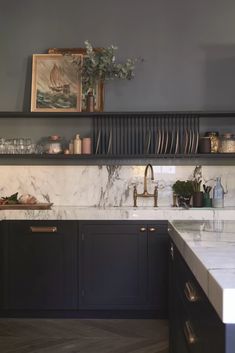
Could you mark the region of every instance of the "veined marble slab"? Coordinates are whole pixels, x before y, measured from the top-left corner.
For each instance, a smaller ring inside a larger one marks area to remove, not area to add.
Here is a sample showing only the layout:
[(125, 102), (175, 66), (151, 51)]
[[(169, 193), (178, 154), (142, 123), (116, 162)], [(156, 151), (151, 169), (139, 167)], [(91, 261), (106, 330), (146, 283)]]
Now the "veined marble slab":
[[(169, 226), (169, 233), (189, 267), (201, 286), (223, 322), (226, 323), (235, 323), (235, 233), (235, 221), (221, 220), (217, 218), (213, 221), (172, 221)], [(217, 216), (221, 214), (217, 211)]]
[[(143, 192), (144, 186), (144, 178), (145, 166), (114, 166), (0, 166), (0, 196), (8, 196), (16, 192), (20, 195), (29, 193), (35, 196), (39, 202), (51, 202), (57, 205), (100, 207), (129, 207), (133, 206), (133, 195), (134, 185), (139, 193)], [(153, 193), (155, 186), (158, 186), (158, 205), (161, 207), (170, 207), (172, 204), (172, 186), (176, 180), (185, 180), (192, 178), (192, 174), (195, 166), (154, 166), (154, 181), (150, 180), (150, 174), (147, 178), (147, 184), (149, 192)], [(213, 187), (217, 176), (221, 176), (223, 186), (227, 192), (225, 196), (225, 206), (235, 206), (235, 166), (202, 166), (203, 183)], [(137, 202), (138, 206), (149, 207), (153, 206), (153, 198), (138, 198)]]
[[(163, 207), (154, 208), (152, 207), (90, 207), (62, 206), (52, 206), (52, 210), (0, 210), (0, 220), (8, 220), (12, 219), (19, 220), (94, 220), (171, 220), (199, 220), (215, 220), (219, 217), (221, 220), (224, 214), (226, 216), (226, 210), (213, 209), (195, 209), (197, 208), (186, 210), (181, 208)], [(228, 208), (227, 211), (231, 213), (235, 216), (235, 208)]]

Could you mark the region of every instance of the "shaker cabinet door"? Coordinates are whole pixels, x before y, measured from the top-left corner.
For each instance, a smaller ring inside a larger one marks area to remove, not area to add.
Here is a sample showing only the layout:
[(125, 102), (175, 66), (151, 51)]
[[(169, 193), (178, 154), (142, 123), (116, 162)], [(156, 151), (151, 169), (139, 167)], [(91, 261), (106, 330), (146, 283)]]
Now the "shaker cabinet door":
[(5, 247), (7, 264), (7, 305), (8, 309), (24, 309), (47, 310), (75, 309), (77, 305), (77, 295), (76, 250), (77, 222), (73, 221), (9, 221)]
[(142, 225), (125, 224), (115, 223), (84, 223), (80, 225), (80, 237), (79, 241), (80, 247), (80, 271), (79, 308), (84, 309), (129, 309), (138, 308), (146, 304), (147, 298), (147, 227)]

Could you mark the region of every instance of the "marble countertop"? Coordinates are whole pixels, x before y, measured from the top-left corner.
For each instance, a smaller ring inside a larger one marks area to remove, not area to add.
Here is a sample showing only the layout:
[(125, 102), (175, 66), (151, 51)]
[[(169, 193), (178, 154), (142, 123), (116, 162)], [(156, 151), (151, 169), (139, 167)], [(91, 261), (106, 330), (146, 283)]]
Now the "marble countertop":
[(170, 222), (169, 229), (169, 233), (185, 260), (223, 322), (226, 323), (235, 323), (235, 233), (235, 221), (223, 220), (218, 220), (214, 221), (189, 221), (191, 220), (183, 221), (179, 220)]
[(163, 207), (154, 208), (152, 207), (108, 207), (104, 208), (100, 207), (87, 207), (65, 206), (58, 206), (54, 205), (51, 210), (0, 210), (0, 220), (9, 219), (24, 220), (56, 220), (54, 219), (63, 220), (185, 220), (189, 219), (194, 220), (209, 220), (220, 219), (224, 220), (229, 219), (233, 219), (235, 215), (235, 207), (229, 207), (221, 209), (205, 208), (193, 208), (186, 210), (181, 208)]

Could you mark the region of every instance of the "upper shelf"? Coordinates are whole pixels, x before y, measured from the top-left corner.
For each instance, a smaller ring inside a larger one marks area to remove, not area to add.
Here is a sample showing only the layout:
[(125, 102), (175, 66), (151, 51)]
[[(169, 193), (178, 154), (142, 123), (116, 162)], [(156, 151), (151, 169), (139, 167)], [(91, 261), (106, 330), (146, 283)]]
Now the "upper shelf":
[(142, 112), (138, 111), (134, 112), (132, 111), (106, 112), (108, 111), (102, 112), (67, 112), (69, 113), (63, 112), (29, 112), (15, 111), (11, 112), (7, 111), (2, 111), (0, 114), (0, 118), (61, 118), (80, 118), (89, 117), (91, 118), (105, 116), (105, 117), (110, 116), (128, 117), (149, 116), (161, 116), (161, 118), (167, 117), (170, 115), (185, 117), (183, 116), (196, 116), (200, 118), (222, 118), (224, 117), (235, 118), (235, 111), (144, 111)]

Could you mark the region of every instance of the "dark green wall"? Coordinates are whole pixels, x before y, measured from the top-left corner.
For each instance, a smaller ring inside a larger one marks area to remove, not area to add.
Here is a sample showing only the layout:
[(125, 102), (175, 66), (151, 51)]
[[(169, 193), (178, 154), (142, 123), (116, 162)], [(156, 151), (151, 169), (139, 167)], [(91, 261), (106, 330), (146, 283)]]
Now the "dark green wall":
[(31, 54), (36, 53), (44, 53), (49, 47), (81, 47), (87, 38), (96, 46), (106, 46), (112, 44), (118, 45), (120, 58), (133, 57), (142, 57), (145, 61), (137, 67), (135, 80), (113, 82), (106, 85), (105, 110), (159, 110), (198, 109), (235, 109), (235, 2), (231, 0), (109, 0), (0, 0), (0, 110), (29, 110), (30, 102), (31, 68)]

